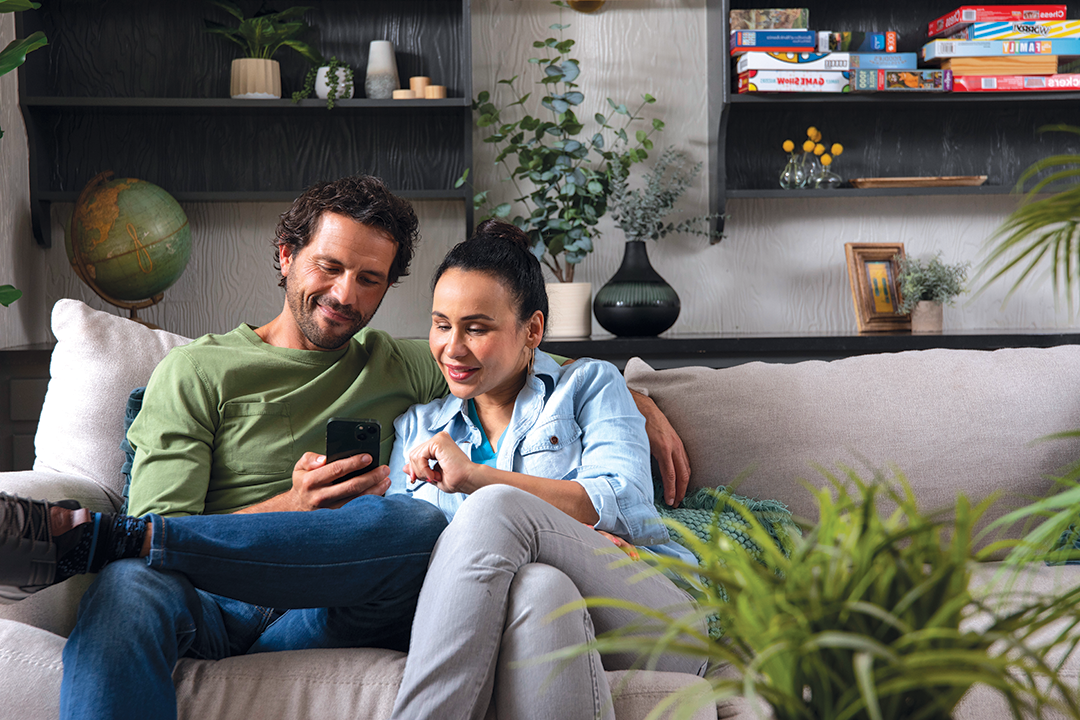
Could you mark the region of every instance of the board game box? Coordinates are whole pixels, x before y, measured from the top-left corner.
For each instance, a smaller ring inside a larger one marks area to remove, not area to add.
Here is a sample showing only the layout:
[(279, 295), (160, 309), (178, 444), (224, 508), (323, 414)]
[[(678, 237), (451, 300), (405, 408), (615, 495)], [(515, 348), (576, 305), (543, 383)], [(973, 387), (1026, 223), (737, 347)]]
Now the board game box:
[(805, 29), (809, 27), (808, 20), (809, 9), (805, 8), (773, 8), (769, 9), (732, 9), (729, 13), (730, 30), (791, 29)]
[(753, 30), (754, 31), (733, 31), (730, 36), (730, 53), (734, 55), (749, 51), (796, 52), (811, 52), (815, 50), (817, 45), (817, 32), (809, 30)]
[(897, 49), (897, 33), (893, 31), (877, 32), (838, 31), (818, 31), (818, 37), (817, 48), (818, 52), (846, 51), (851, 52), (885, 52), (894, 53)]
[(848, 71), (854, 69), (916, 69), (918, 65), (917, 53), (812, 53), (747, 52), (740, 57), (736, 66), (736, 72), (740, 73), (751, 70), (801, 70), (824, 71)]
[(1010, 92), (1033, 91), (1080, 91), (1080, 73), (1044, 75), (953, 76), (953, 90), (957, 92), (982, 92), (1005, 91)]
[(933, 40), (922, 47), (923, 60), (929, 62), (951, 57), (985, 57), (1019, 55), (1038, 55), (1075, 56), (1080, 55), (1080, 38), (1058, 38), (1042, 40), (1009, 40), (973, 41)]
[(928, 26), (928, 37), (932, 38), (958, 29), (974, 22), (1020, 21), (1043, 20), (1066, 20), (1066, 5), (992, 5), (990, 6), (962, 6), (950, 13), (930, 22)]
[(849, 72), (780, 70), (753, 70), (738, 74), (737, 93), (778, 92), (844, 93), (850, 91), (850, 76)]
[(1072, 38), (1080, 37), (1080, 20), (1064, 20), (1060, 21), (999, 22), (985, 22), (973, 23), (948, 36), (949, 40), (998, 40), (1015, 39)]
[(852, 92), (876, 92), (880, 91), (917, 92), (951, 92), (953, 81), (952, 71), (947, 70), (908, 70), (904, 71), (879, 69), (877, 70), (851, 70), (850, 86)]

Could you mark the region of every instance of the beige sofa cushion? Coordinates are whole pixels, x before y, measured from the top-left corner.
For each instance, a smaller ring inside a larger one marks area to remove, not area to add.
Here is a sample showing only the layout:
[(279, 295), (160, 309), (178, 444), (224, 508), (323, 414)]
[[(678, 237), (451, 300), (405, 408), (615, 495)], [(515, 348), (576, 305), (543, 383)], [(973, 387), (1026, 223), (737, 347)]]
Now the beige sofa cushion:
[(152, 371), (169, 350), (190, 340), (179, 335), (160, 330), (154, 330), (125, 318), (95, 310), (77, 300), (61, 299), (54, 306), (52, 313), (52, 330), (58, 341), (51, 358), (50, 379), (35, 438), (35, 469), (85, 477), (105, 488), (118, 508), (124, 484), (120, 470), (124, 460), (120, 447), (123, 436), (124, 409), (130, 390), (146, 384)]
[[(931, 350), (855, 357), (831, 362), (812, 361), (793, 364), (750, 363), (726, 369), (693, 367), (655, 371), (637, 357), (626, 364), (627, 385), (651, 396), (671, 421), (685, 443), (692, 464), (692, 487), (733, 483), (749, 470), (738, 491), (752, 497), (781, 499), (799, 516), (815, 519), (813, 498), (798, 482), (802, 477), (819, 486), (824, 482), (813, 463), (835, 470), (843, 463), (869, 479), (873, 468), (897, 466), (905, 473), (924, 509), (952, 506), (959, 491), (978, 499), (995, 490), (1028, 498), (1046, 494), (1053, 484), (1046, 478), (1080, 457), (1080, 439), (1032, 443), (1051, 433), (1080, 428), (1080, 346), (1067, 346), (1049, 349), (1012, 349), (993, 351)], [(994, 514), (1002, 514), (1008, 505), (1002, 501)]]

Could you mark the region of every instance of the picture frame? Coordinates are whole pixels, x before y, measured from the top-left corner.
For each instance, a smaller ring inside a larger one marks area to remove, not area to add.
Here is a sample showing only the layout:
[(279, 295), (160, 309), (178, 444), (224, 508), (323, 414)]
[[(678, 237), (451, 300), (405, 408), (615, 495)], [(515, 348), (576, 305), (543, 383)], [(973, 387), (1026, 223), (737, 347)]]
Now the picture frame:
[(897, 256), (904, 258), (904, 243), (845, 243), (845, 251), (849, 280), (856, 314), (858, 331), (862, 333), (911, 331), (910, 314), (897, 314), (901, 301), (898, 284), (898, 269)]

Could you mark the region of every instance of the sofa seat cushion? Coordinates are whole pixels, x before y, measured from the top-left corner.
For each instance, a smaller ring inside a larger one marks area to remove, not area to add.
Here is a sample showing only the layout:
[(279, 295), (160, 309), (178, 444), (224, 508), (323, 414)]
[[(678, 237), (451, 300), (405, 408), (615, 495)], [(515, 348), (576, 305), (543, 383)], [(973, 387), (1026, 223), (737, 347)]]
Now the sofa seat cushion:
[[(1033, 442), (1047, 435), (1080, 428), (1080, 346), (1066, 346), (1048, 349), (1009, 349), (990, 352), (941, 349), (854, 357), (831, 362), (811, 361), (792, 364), (750, 363), (724, 369), (693, 367), (656, 371), (636, 357), (625, 366), (628, 386), (651, 395), (682, 438), (691, 461), (691, 487), (738, 484), (736, 492), (752, 497), (780, 499), (796, 516), (816, 520), (815, 501), (799, 481), (800, 477), (819, 487), (826, 483), (815, 463), (835, 472), (842, 466), (853, 468), (868, 480), (876, 469), (900, 468), (910, 482), (922, 508), (931, 511), (953, 506), (958, 492), (980, 500), (996, 490), (1010, 496), (1013, 505), (1049, 493), (1053, 483), (1047, 479), (1080, 457), (1080, 439)], [(998, 502), (987, 518), (1003, 514), (1011, 502)]]
[(35, 469), (85, 477), (98, 484), (110, 494), (115, 508), (119, 508), (123, 482), (120, 472), (125, 457), (119, 447), (123, 438), (124, 410), (131, 389), (146, 383), (155, 367), (171, 348), (190, 342), (188, 338), (161, 330), (154, 330), (125, 318), (95, 310), (77, 300), (61, 299), (54, 306), (52, 313), (52, 332), (58, 340), (51, 357), (50, 379), (35, 438)]
[(11, 620), (0, 619), (0, 715), (6, 718), (17, 718), (29, 720), (43, 720), (56, 718), (59, 714), (59, 700), (62, 665), (61, 655), (64, 643), (64, 638), (44, 630)]

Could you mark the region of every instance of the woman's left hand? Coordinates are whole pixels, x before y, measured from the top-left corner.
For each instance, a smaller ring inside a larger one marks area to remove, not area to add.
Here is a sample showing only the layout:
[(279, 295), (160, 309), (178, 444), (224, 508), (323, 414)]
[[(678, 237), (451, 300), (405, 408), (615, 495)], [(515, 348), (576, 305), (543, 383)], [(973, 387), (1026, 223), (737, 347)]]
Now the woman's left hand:
[[(446, 431), (439, 433), (429, 440), (415, 447), (410, 451), (405, 471), (411, 482), (425, 481), (436, 485), (439, 489), (449, 493), (470, 493), (476, 490), (480, 485), (474, 482), (475, 469), (479, 466), (472, 462), (451, 438)], [(436, 461), (433, 468), (431, 464), (432, 460)]]
[(605, 531), (597, 530), (597, 532), (608, 539), (634, 560), (640, 560), (640, 555), (634, 545), (619, 537)]

